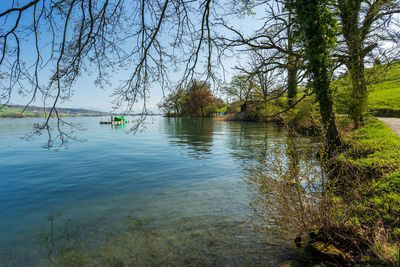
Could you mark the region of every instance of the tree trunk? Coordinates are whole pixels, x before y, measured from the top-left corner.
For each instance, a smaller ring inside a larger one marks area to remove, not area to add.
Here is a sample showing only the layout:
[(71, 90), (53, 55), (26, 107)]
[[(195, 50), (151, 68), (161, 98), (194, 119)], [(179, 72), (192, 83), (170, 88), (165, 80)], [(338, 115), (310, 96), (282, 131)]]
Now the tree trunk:
[(333, 108), (333, 101), (330, 92), (330, 83), (327, 77), (328, 77), (326, 72), (325, 74), (321, 74), (321, 77), (326, 77), (326, 80), (322, 81), (321, 88), (315, 88), (320, 108), (320, 112), (325, 131), (327, 149), (328, 157), (331, 157), (336, 149), (338, 149), (342, 144), (339, 132), (336, 123), (335, 116)]
[(356, 100), (354, 106), (352, 107), (353, 111), (351, 115), (356, 127), (359, 128), (363, 123), (365, 116), (367, 112), (367, 106), (368, 94), (365, 76), (364, 67), (364, 59), (362, 55), (362, 48), (360, 43), (357, 47), (350, 49), (350, 55), (349, 60), (348, 67), (352, 82), (352, 88), (351, 97)]
[(341, 139), (336, 124), (333, 106), (332, 94), (330, 86), (330, 75), (333, 64), (330, 61), (330, 51), (335, 47), (337, 34), (334, 29), (336, 24), (335, 21), (335, 16), (327, 6), (328, 0), (292, 0), (287, 3), (295, 11), (297, 24), (302, 33), (305, 40), (304, 45), (306, 59), (308, 59), (307, 67), (312, 79), (312, 83), (316, 98), (319, 104), (322, 122), (324, 126), (325, 132), (328, 157), (332, 156), (334, 151), (341, 146)]
[(292, 65), (295, 63), (289, 63), (289, 68), (287, 69), (288, 73), (288, 105), (290, 106), (296, 101), (297, 95), (297, 73), (298, 71), (296, 67)]
[(342, 31), (348, 50), (348, 55), (346, 63), (352, 82), (352, 87), (349, 96), (352, 98), (350, 110), (351, 116), (355, 124), (356, 128), (360, 127), (362, 125), (367, 109), (367, 102), (368, 94), (365, 76), (364, 63), (364, 56), (362, 35), (360, 27), (359, 14), (361, 8), (362, 0), (338, 0), (338, 6), (340, 11), (340, 15), (342, 23)]
[(288, 52), (288, 60), (287, 64), (288, 80), (288, 105), (290, 106), (295, 102), (297, 95), (297, 83), (298, 65), (296, 61), (296, 57), (294, 54), (293, 48), (293, 44), (294, 40), (292, 30), (293, 20), (292, 22), (292, 17), (289, 13), (288, 22), (287, 32)]

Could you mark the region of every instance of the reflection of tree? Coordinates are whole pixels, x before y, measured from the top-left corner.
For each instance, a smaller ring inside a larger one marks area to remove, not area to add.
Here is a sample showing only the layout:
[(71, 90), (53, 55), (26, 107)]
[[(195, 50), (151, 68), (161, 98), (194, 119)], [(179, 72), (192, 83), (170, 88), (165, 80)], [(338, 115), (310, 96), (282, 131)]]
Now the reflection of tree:
[(306, 229), (310, 229), (311, 223), (320, 218), (317, 212), (319, 208), (318, 204), (321, 196), (321, 177), (323, 177), (320, 167), (315, 157), (317, 150), (316, 143), (310, 143), (308, 139), (302, 138), (293, 133), (290, 129), (285, 136), (278, 145), (269, 145), (249, 168), (247, 168), (244, 177), (249, 187), (252, 198), (250, 205), (257, 216), (262, 220), (266, 230), (279, 234), (282, 239), (291, 242), (300, 234), (307, 233)]
[[(228, 137), (229, 146), (232, 150), (232, 156), (236, 159), (246, 164), (248, 160), (252, 160), (256, 157), (260, 156), (259, 153), (265, 150), (269, 143), (274, 139), (281, 134), (281, 129), (272, 125), (268, 125), (256, 123), (251, 123), (244, 122), (240, 123), (228, 123), (228, 129), (229, 139)], [(278, 137), (278, 142), (280, 139)]]
[(300, 171), (299, 152), (298, 150), (297, 139), (296, 135), (292, 129), (289, 129), (289, 131), (287, 137), (287, 145), (286, 156), (288, 160), (288, 177), (294, 181), (297, 181), (298, 176)]
[(194, 155), (195, 157), (199, 157), (203, 156), (207, 154), (211, 154), (211, 148), (213, 145), (214, 125), (214, 121), (212, 119), (204, 118), (167, 118), (165, 121), (165, 130), (172, 144), (178, 146), (187, 146), (190, 150), (190, 155)]

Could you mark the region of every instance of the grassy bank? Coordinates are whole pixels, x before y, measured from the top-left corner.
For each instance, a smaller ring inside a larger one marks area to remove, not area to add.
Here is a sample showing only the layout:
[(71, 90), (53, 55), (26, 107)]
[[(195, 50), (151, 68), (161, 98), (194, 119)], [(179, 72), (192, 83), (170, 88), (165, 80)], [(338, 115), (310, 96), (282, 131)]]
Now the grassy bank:
[[(313, 159), (316, 153), (315, 146), (303, 147), (289, 136), (282, 151), (271, 151), (266, 153), (266, 158), (261, 156), (261, 164), (249, 173), (250, 184), (255, 186), (264, 197), (257, 199), (259, 215), (271, 229), (281, 232), (302, 247), (299, 251), (299, 262), (305, 265), (322, 263), (326, 266), (353, 266), (357, 264), (364, 266), (398, 266), (400, 245), (400, 138), (383, 123), (373, 117), (369, 117), (362, 128), (355, 130), (348, 116), (336, 116), (343, 139), (344, 147), (332, 158), (319, 157), (319, 165)], [(307, 104), (300, 106), (287, 115), (298, 125), (307, 125), (319, 119), (311, 116), (315, 111)], [(318, 149), (320, 156), (323, 150)]]
[(372, 117), (368, 118), (364, 126), (357, 130), (351, 130), (351, 124), (348, 118), (344, 117), (341, 117), (338, 122), (342, 129), (342, 133), (347, 149), (336, 158), (342, 166), (349, 166), (347, 167), (343, 167), (343, 172), (352, 173), (357, 177), (363, 176), (364, 179), (369, 179), (375, 176), (379, 177), (400, 169), (400, 138), (386, 125), (375, 118)]
[[(333, 173), (331, 173), (332, 188), (336, 197), (336, 202), (344, 216), (341, 221), (337, 221), (337, 232), (332, 236), (336, 246), (356, 262), (372, 264), (387, 264), (392, 267), (399, 263), (400, 235), (400, 138), (384, 124), (375, 118), (368, 118), (364, 126), (357, 130), (350, 130), (348, 118), (344, 117), (339, 119), (346, 148), (330, 162)], [(343, 236), (347, 237), (347, 240), (343, 240)]]

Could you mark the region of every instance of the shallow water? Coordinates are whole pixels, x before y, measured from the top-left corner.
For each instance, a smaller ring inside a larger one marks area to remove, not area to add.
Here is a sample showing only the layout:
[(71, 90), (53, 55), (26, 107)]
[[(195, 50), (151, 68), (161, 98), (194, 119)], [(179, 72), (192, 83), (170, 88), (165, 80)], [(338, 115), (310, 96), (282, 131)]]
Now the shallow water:
[(38, 119), (0, 119), (0, 265), (73, 266), (224, 265), (273, 265), (290, 256), (291, 246), (277, 240), (277, 236), (261, 231), (250, 207), (252, 193), (242, 178), (243, 168), (253, 161), (254, 152), (267, 145), (284, 143), (286, 132), (271, 125), (217, 121), (210, 119), (200, 119), (152, 117), (146, 121), (144, 130), (136, 134), (127, 134), (128, 127), (112, 127), (108, 125), (99, 125), (100, 118), (70, 118), (69, 121), (82, 123), (87, 130), (75, 134), (86, 142), (72, 142), (67, 150), (51, 151), (40, 148), (46, 141), (45, 135), (27, 142), (18, 138), (27, 134)]

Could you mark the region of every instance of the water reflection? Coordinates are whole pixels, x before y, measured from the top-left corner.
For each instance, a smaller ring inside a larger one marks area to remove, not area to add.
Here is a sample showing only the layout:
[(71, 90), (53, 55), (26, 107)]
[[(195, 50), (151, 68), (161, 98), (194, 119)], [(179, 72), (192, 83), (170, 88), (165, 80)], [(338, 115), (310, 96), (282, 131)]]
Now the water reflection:
[(170, 139), (171, 144), (178, 146), (184, 146), (189, 148), (189, 155), (198, 158), (207, 157), (207, 155), (212, 153), (213, 140), (214, 132), (214, 121), (209, 118), (167, 118), (165, 121), (165, 131), (167, 135)]
[(236, 124), (228, 123), (228, 128), (227, 133), (229, 136), (228, 140), (229, 144), (228, 145), (232, 150), (231, 155), (241, 163), (246, 163), (249, 159), (253, 159), (259, 151), (261, 151), (268, 146), (269, 140), (271, 136), (277, 134), (278, 129), (269, 125), (247, 123), (243, 123)]
[(289, 130), (288, 132), (287, 139), (286, 152), (286, 156), (288, 160), (288, 171), (287, 175), (292, 182), (294, 183), (299, 180), (298, 179), (299, 174), (300, 170), (299, 148), (299, 147), (297, 143), (297, 137), (293, 130)]
[(218, 152), (216, 147), (221, 138), (226, 142), (225, 146), (230, 147), (231, 155), (241, 163), (247, 160), (252, 159), (255, 154), (267, 147), (269, 142), (274, 144), (282, 142), (282, 138), (286, 137), (286, 132), (284, 129), (268, 124), (241, 122), (217, 121), (210, 118), (166, 118), (164, 126), (164, 131), (173, 145), (188, 148), (188, 154), (196, 158), (207, 158), (207, 155)]
[(287, 242), (293, 242), (295, 238), (302, 234), (301, 230), (306, 229), (306, 225), (319, 217), (316, 217), (321, 189), (321, 180), (323, 176), (322, 171), (317, 161), (316, 155), (318, 150), (318, 142), (298, 136), (289, 130), (284, 142), (279, 146), (270, 146), (260, 152), (256, 162), (246, 169), (246, 173), (243, 177), (251, 189), (252, 198), (251, 205), (255, 214), (263, 223), (264, 229), (280, 236), (280, 240), (287, 240)]

